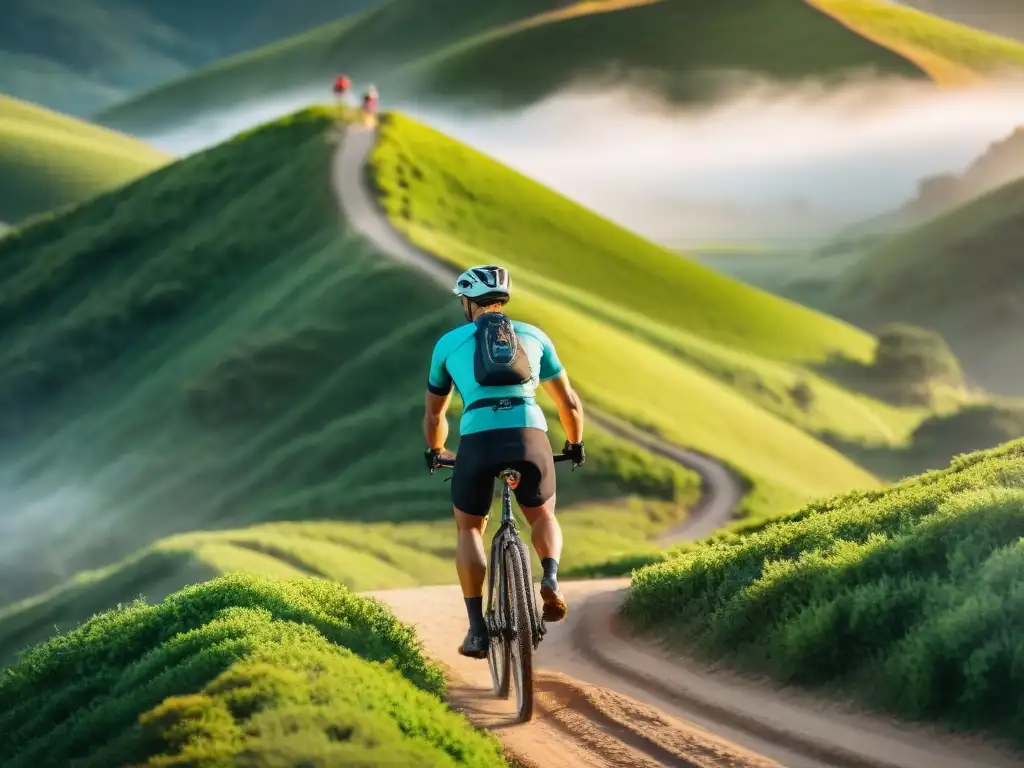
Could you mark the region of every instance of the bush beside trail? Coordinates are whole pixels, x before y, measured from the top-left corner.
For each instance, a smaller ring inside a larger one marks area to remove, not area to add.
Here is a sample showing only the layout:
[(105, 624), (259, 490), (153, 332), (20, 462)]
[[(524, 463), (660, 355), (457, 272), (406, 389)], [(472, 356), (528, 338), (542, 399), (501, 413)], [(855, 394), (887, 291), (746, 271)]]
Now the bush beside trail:
[(96, 616), (71, 632), (30, 649), (0, 677), (0, 763), (7, 768), (139, 765), (155, 766), (332, 765), (505, 766), (497, 743), (476, 732), (437, 698), (446, 692), (441, 671), (423, 656), (414, 632), (376, 600), (360, 597), (333, 582), (311, 579), (280, 581), (248, 574), (235, 574), (183, 590), (152, 606), (139, 602)]
[(783, 682), (830, 688), (908, 719), (941, 720), (961, 729), (996, 731), (1024, 743), (1024, 580), (1024, 440), (958, 458), (945, 470), (927, 473), (881, 491), (851, 493), (814, 503), (781, 521), (744, 536), (726, 535), (635, 572), (625, 613), (638, 627), (670, 635), (704, 655), (727, 658), (744, 668), (766, 672)]

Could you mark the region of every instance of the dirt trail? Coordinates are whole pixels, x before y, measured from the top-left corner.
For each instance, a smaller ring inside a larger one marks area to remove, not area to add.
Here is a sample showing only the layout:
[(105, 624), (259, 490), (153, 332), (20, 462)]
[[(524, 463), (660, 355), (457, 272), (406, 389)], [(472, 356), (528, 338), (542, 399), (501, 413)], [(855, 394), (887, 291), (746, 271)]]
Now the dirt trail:
[[(428, 654), (448, 668), (452, 703), (478, 725), (494, 732), (519, 763), (540, 768), (644, 768), (657, 765), (746, 768), (784, 765), (799, 768), (882, 766), (886, 768), (1007, 768), (1023, 765), (1020, 759), (985, 744), (869, 718), (795, 692), (779, 691), (722, 673), (712, 673), (668, 655), (648, 641), (626, 637), (615, 624), (615, 613), (629, 585), (625, 579), (565, 583), (562, 587), (572, 608), (566, 620), (550, 627), (535, 662), (538, 697), (534, 720), (525, 724), (514, 723), (514, 703), (493, 698), (486, 662), (465, 659), (455, 652), (465, 630), (464, 605), (457, 585), (375, 592), (401, 619), (415, 626)], [(335, 156), (331, 179), (347, 224), (392, 258), (415, 267), (447, 288), (455, 277), (453, 267), (418, 249), (393, 230), (364, 183), (364, 166), (377, 136), (373, 129), (349, 128)], [(701, 474), (704, 496), (689, 520), (667, 533), (664, 542), (703, 537), (727, 521), (742, 495), (742, 488), (728, 468), (701, 454), (664, 444), (615, 419), (588, 411), (588, 419), (613, 433), (663, 455)]]

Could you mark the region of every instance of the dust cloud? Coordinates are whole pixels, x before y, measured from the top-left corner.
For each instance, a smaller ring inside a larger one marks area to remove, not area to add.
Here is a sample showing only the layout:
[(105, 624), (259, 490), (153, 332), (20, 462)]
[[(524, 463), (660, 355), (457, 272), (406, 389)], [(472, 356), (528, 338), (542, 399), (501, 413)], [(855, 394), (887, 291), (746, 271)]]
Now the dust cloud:
[[(566, 91), (516, 113), (468, 113), (429, 101), (389, 103), (383, 92), (384, 106), (407, 112), (616, 221), (657, 240), (671, 243), (818, 238), (849, 224), (892, 210), (912, 198), (922, 177), (962, 170), (991, 144), (1024, 122), (1024, 82), (1008, 82), (965, 90), (940, 90), (928, 83), (897, 80), (863, 79), (839, 85), (810, 82), (798, 86), (748, 80), (734, 85), (713, 104), (697, 108), (675, 108), (626, 90)], [(206, 116), (167, 133), (143, 137), (169, 151), (182, 155), (228, 138), (239, 131), (323, 99), (323, 90), (310, 88)]]

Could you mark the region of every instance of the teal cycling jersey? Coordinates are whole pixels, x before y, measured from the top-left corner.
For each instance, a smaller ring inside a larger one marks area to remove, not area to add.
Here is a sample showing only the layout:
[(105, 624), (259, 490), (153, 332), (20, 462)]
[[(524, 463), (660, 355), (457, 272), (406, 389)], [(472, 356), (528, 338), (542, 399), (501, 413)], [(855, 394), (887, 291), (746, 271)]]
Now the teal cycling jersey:
[[(433, 351), (428, 378), (428, 390), (436, 395), (443, 396), (451, 392), (453, 384), (463, 400), (463, 412), (459, 430), (462, 435), (494, 429), (531, 427), (547, 431), (547, 422), (542, 410), (535, 400), (535, 393), (539, 383), (556, 377), (562, 373), (563, 368), (551, 340), (536, 327), (519, 321), (513, 321), (515, 332), (530, 364), (531, 378), (527, 383), (508, 386), (482, 386), (477, 383), (474, 368), (475, 336), (476, 324), (468, 323), (449, 332), (439, 339)], [(492, 398), (523, 398), (526, 403), (509, 408), (496, 410), (490, 407), (468, 410), (475, 401)]]

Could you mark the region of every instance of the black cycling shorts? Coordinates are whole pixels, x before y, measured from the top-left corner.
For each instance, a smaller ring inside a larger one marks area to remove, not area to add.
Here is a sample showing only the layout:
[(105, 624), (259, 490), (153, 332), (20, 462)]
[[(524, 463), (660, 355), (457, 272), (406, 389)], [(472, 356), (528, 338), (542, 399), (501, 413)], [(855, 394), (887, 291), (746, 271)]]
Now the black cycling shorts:
[(489, 512), (493, 498), (497, 473), (506, 468), (512, 468), (521, 473), (521, 480), (514, 493), (520, 507), (540, 507), (555, 494), (555, 475), (552, 449), (545, 430), (533, 428), (507, 428), (467, 434), (460, 439), (451, 484), (452, 503), (458, 509), (471, 515), (486, 516)]

